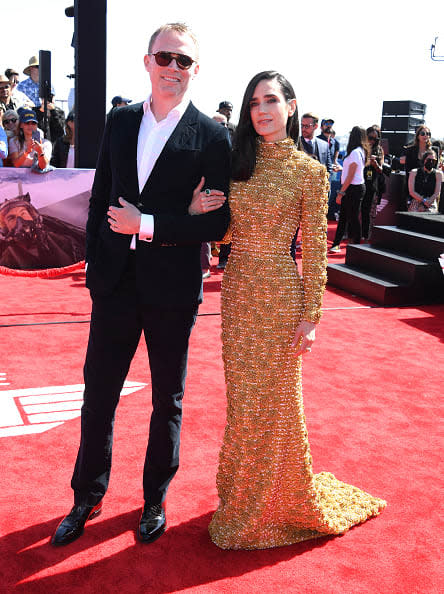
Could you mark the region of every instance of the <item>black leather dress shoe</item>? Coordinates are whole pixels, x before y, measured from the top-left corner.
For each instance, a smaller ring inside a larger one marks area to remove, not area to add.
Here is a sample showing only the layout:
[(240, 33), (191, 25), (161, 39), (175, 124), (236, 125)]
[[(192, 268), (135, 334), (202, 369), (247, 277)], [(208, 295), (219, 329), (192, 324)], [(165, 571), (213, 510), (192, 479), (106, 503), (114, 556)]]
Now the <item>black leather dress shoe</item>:
[(59, 525), (51, 540), (51, 544), (54, 546), (59, 546), (71, 543), (83, 534), (84, 526), (87, 521), (96, 517), (101, 513), (102, 507), (102, 502), (99, 502), (96, 506), (84, 505), (74, 505), (71, 511), (62, 521)]
[(144, 543), (150, 543), (158, 539), (166, 530), (166, 518), (164, 504), (153, 504), (145, 503), (142, 512), (139, 525), (138, 534), (139, 540)]

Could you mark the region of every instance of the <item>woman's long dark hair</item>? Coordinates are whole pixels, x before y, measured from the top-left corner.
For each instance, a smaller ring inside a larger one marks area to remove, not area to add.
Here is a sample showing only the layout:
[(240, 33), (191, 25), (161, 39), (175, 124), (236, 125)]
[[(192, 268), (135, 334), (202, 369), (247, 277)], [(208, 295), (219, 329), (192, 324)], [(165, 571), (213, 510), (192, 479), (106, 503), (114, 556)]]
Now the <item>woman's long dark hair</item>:
[(363, 148), (365, 155), (365, 160), (367, 161), (369, 154), (369, 147), (368, 147), (366, 131), (362, 127), (358, 126), (354, 126), (351, 131), (350, 134), (346, 151), (346, 156), (350, 155), (353, 150), (359, 147)]
[[(255, 130), (251, 120), (250, 109), (250, 103), (257, 85), (263, 80), (277, 80), (282, 93), (287, 101), (295, 98), (295, 93), (293, 87), (285, 77), (276, 71), (264, 71), (254, 76), (249, 83), (244, 94), (238, 125), (235, 134), (233, 144), (233, 165), (232, 176), (234, 180), (248, 180), (253, 174), (256, 164), (256, 155), (258, 134)], [(286, 128), (287, 132), (287, 136), (293, 139), (296, 146), (299, 136), (299, 123), (297, 105), (294, 114), (288, 118)]]

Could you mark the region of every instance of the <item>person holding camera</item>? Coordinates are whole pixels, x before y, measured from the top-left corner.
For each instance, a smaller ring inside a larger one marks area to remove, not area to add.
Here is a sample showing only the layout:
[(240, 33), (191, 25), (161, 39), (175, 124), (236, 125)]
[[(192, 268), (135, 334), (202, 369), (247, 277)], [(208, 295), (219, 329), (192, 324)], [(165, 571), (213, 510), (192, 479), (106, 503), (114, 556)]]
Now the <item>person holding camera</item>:
[(369, 240), (376, 215), (376, 208), (378, 201), (378, 189), (380, 177), (383, 173), (384, 152), (380, 144), (380, 130), (378, 126), (374, 125), (366, 129), (368, 143), (370, 152), (369, 161), (364, 170), (365, 193), (361, 205), (361, 222), (362, 230), (361, 234), (365, 241)]
[(34, 110), (24, 109), (19, 109), (20, 121), (18, 135), (13, 137), (9, 140), (9, 154), (13, 167), (34, 167), (43, 170), (47, 168), (51, 157), (52, 147), (50, 142), (43, 139), (43, 132), (37, 128), (37, 118)]

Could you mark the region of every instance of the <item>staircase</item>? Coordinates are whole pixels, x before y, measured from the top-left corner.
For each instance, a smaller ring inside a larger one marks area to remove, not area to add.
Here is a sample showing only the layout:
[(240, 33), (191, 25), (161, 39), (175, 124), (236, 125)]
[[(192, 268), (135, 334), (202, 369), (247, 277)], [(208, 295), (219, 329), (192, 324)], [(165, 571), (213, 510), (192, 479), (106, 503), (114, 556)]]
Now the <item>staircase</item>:
[(396, 212), (396, 226), (374, 226), (370, 244), (352, 244), (347, 246), (345, 264), (331, 264), (327, 265), (328, 283), (351, 293), (365, 297), (382, 305), (391, 305), (437, 303), (444, 303), (444, 277), (438, 259), (439, 255), (444, 253), (444, 214)]

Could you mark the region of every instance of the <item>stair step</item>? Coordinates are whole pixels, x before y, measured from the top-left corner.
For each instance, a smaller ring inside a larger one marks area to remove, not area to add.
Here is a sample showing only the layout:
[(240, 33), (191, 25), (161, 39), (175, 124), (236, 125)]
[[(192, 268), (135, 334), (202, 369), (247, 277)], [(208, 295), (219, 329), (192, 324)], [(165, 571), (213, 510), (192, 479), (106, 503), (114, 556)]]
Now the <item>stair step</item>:
[(380, 304), (385, 305), (391, 305), (399, 302), (397, 295), (402, 293), (402, 289), (408, 289), (408, 285), (391, 281), (383, 276), (371, 273), (365, 272), (355, 267), (344, 264), (328, 264), (327, 269), (328, 283), (357, 295), (363, 296)]
[(396, 212), (396, 222), (398, 227), (443, 238), (444, 238), (444, 215), (439, 213), (402, 212)]
[(358, 268), (368, 272), (383, 275), (397, 282), (411, 283), (420, 278), (426, 281), (428, 272), (434, 278), (436, 273), (433, 269), (438, 265), (430, 262), (429, 260), (407, 256), (396, 251), (365, 244), (350, 244), (347, 248), (345, 263), (350, 266)]
[(436, 261), (440, 254), (444, 252), (444, 238), (437, 236), (421, 233), (414, 231), (393, 226), (375, 226), (372, 233), (371, 243), (372, 247), (376, 247), (404, 253), (408, 256), (421, 259), (428, 259), (432, 261)]

